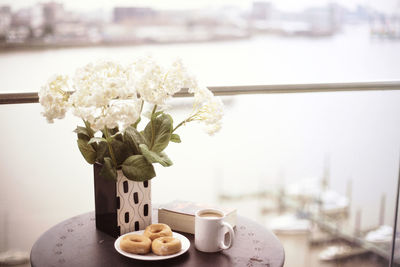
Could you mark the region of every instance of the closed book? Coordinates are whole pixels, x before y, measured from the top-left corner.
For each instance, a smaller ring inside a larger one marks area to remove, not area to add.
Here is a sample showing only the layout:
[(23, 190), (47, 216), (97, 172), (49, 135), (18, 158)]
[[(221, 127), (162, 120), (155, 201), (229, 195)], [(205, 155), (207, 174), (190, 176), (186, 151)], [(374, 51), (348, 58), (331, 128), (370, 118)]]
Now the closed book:
[(236, 209), (223, 208), (211, 205), (197, 203), (185, 201), (180, 201), (178, 200), (173, 202), (159, 206), (158, 211), (158, 222), (166, 224), (170, 226), (172, 230), (182, 232), (194, 234), (195, 230), (195, 213), (199, 210), (208, 208), (212, 208), (217, 209), (225, 213), (225, 217), (224, 221), (228, 223), (233, 227), (237, 226), (236, 225)]

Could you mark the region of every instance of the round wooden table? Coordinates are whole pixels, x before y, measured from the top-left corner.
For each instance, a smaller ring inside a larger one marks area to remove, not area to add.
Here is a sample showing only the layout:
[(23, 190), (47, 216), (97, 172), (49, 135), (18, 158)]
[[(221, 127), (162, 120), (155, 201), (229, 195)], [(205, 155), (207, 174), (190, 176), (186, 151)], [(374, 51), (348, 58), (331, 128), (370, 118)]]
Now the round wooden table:
[[(195, 249), (194, 242), (194, 235), (183, 233), (191, 242), (190, 248), (186, 253), (175, 258), (159, 261), (141, 261), (125, 257), (117, 252), (114, 247), (115, 238), (97, 230), (95, 226), (95, 215), (93, 211), (69, 219), (53, 227), (44, 233), (34, 244), (31, 251), (31, 267), (80, 266), (90, 267), (137, 266), (197, 266), (201, 267), (208, 266), (258, 266), (281, 267), (284, 263), (284, 250), (281, 243), (274, 234), (256, 222), (240, 216), (237, 217), (237, 225), (235, 229), (235, 240), (233, 245), (230, 249), (215, 253), (204, 253)], [(152, 217), (156, 219), (157, 215)]]

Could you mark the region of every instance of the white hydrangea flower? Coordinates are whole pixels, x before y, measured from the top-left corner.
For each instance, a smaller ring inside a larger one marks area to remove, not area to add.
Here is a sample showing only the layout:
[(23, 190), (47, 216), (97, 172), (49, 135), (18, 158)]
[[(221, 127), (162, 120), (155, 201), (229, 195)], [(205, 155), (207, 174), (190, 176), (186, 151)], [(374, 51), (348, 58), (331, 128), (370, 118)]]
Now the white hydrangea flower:
[(101, 116), (101, 109), (99, 109), (95, 107), (83, 107), (75, 106), (73, 110), (73, 114), (77, 117), (81, 118), (82, 120), (87, 121), (91, 123), (98, 117)]
[(119, 126), (122, 130), (129, 125), (135, 122), (140, 115), (141, 102), (137, 97), (136, 91), (131, 82), (127, 70), (121, 65), (111, 61), (101, 61), (95, 64), (91, 63), (80, 69), (78, 69), (74, 78), (74, 85), (76, 92), (71, 96), (70, 100), (71, 104), (74, 108), (74, 115), (75, 115), (90, 123), (93, 130), (98, 131), (106, 127), (110, 129)]
[(206, 124), (210, 125), (218, 123), (222, 118), (224, 113), (223, 103), (222, 102), (220, 98), (215, 97), (209, 100), (210, 101), (205, 102), (198, 112), (198, 115), (195, 116), (199, 119), (198, 120), (202, 121)]
[(188, 88), (190, 89), (197, 86), (197, 82), (195, 78), (191, 75), (183, 64), (181, 59), (177, 59), (171, 66), (171, 67), (165, 75), (164, 82), (164, 87), (166, 92), (171, 96), (178, 92), (183, 88)]
[(159, 65), (150, 57), (146, 57), (138, 59), (131, 67), (130, 80), (135, 87), (141, 98), (147, 102), (157, 105), (164, 105), (166, 101), (183, 88), (191, 88), (197, 86), (197, 82), (194, 77), (190, 75), (180, 59), (176, 60), (168, 70)]
[(154, 104), (159, 105), (165, 102), (167, 98), (167, 95), (164, 91), (162, 85), (163, 76), (165, 71), (150, 57), (141, 58), (134, 63), (131, 70), (130, 77), (133, 84), (142, 99), (150, 103)]
[(224, 106), (221, 99), (219, 97), (215, 97), (211, 91), (207, 88), (203, 87), (199, 87), (192, 90), (195, 99), (194, 106), (194, 115), (191, 116), (189, 121), (200, 121), (206, 124), (206, 131), (211, 135), (212, 135), (221, 129), (221, 121), (224, 114)]
[(137, 121), (140, 116), (144, 102), (148, 104), (157, 105), (159, 110), (167, 107), (166, 101), (183, 88), (187, 88), (190, 93), (194, 94), (194, 107), (192, 115), (186, 120), (182, 122), (179, 126), (191, 121), (200, 121), (205, 123), (207, 132), (213, 134), (221, 128), (221, 121), (223, 114), (223, 105), (221, 100), (215, 97), (211, 91), (205, 87), (199, 85), (195, 77), (188, 72), (181, 60), (177, 60), (168, 68), (163, 67), (150, 57), (145, 57), (138, 60), (127, 68), (115, 62), (109, 61), (102, 61), (95, 63), (91, 63), (77, 70), (73, 79), (73, 87), (76, 91), (71, 95), (66, 92), (71, 90), (66, 76), (55, 76), (39, 91), (40, 102), (45, 108), (43, 114), (49, 122), (53, 122), (54, 118), (63, 118), (69, 107), (73, 107), (73, 114), (90, 123), (91, 127), (96, 131), (118, 127), (122, 131), (127, 127)]
[(197, 86), (190, 90), (189, 92), (194, 94), (194, 106), (196, 106), (200, 105), (205, 102), (209, 101), (214, 98), (214, 96), (213, 94), (208, 88), (204, 87)]
[[(114, 128), (117, 126), (122, 130), (126, 128), (130, 125), (136, 122), (140, 115), (140, 104), (138, 101), (134, 101), (130, 99), (131, 100), (118, 101), (113, 104), (107, 109), (105, 113), (106, 123), (107, 128)], [(120, 125), (115, 125), (115, 122), (119, 122)]]
[(219, 131), (222, 127), (222, 123), (218, 122), (218, 123), (210, 125), (207, 125), (205, 129), (205, 130), (208, 134), (212, 136), (213, 135)]
[(76, 92), (74, 94), (71, 99), (73, 106), (85, 106), (87, 107), (92, 106), (100, 107), (108, 105), (109, 102), (116, 98), (125, 99), (136, 93), (129, 83), (126, 69), (120, 64), (110, 61), (100, 61), (95, 64), (91, 63), (77, 70), (73, 80)]
[(42, 115), (46, 117), (46, 118), (49, 123), (53, 123), (55, 119), (60, 119), (64, 118), (66, 113), (69, 109), (70, 105), (68, 101), (69, 95), (69, 81), (67, 76), (60, 75), (56, 75), (49, 79), (48, 83), (42, 87), (38, 94), (40, 103), (44, 108)]
[(75, 115), (90, 123), (91, 127), (94, 131), (98, 131), (103, 130), (106, 126), (109, 130), (118, 127), (122, 131), (132, 124), (136, 122), (140, 115), (140, 104), (138, 100), (132, 99), (125, 100), (115, 100), (107, 107), (100, 108), (90, 107), (76, 108), (74, 111), (74, 115)]

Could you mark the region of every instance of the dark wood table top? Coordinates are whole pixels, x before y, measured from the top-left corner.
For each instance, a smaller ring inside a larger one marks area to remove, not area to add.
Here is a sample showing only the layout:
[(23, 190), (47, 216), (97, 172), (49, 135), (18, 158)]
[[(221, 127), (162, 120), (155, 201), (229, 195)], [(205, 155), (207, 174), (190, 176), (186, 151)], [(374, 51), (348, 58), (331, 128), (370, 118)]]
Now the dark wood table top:
[[(230, 249), (215, 253), (204, 253), (196, 250), (194, 244), (194, 235), (183, 233), (191, 242), (190, 249), (186, 253), (175, 258), (159, 261), (141, 261), (125, 257), (117, 252), (114, 247), (115, 238), (97, 230), (95, 226), (95, 212), (92, 212), (76, 216), (58, 224), (47, 231), (36, 241), (31, 250), (31, 267), (76, 266), (94, 267), (145, 266), (197, 266), (201, 267), (208, 266), (267, 266), (272, 267), (284, 265), (284, 250), (281, 243), (274, 234), (258, 223), (241, 216), (237, 216), (237, 225), (235, 229), (235, 240), (233, 245)], [(158, 216), (153, 216), (155, 222)]]

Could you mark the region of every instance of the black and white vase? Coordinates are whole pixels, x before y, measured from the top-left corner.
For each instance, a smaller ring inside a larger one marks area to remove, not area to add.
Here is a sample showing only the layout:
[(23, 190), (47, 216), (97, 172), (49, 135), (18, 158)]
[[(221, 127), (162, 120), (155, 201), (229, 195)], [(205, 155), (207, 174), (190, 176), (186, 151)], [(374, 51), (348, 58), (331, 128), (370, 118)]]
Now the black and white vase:
[(113, 181), (102, 178), (99, 174), (102, 166), (99, 164), (94, 164), (94, 178), (95, 200), (96, 228), (114, 237), (117, 237), (123, 234), (134, 231), (142, 230), (152, 222), (151, 191), (151, 181), (139, 182), (131, 181), (124, 176), (121, 170), (117, 171), (118, 176), (117, 181)]

